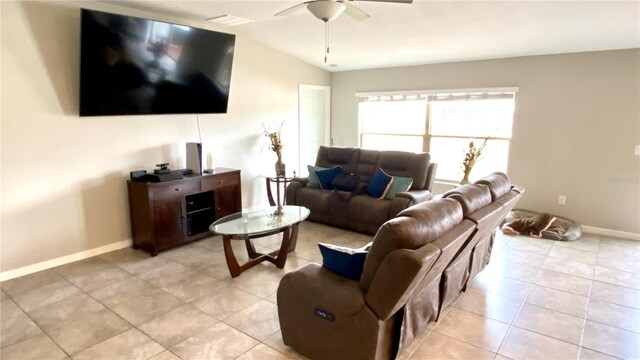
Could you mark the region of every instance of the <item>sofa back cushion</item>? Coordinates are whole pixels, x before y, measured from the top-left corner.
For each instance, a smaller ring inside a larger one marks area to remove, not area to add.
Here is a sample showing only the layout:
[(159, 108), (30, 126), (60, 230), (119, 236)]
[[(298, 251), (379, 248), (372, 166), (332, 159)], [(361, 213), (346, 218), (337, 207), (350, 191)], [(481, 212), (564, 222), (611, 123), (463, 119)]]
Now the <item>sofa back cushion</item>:
[(499, 198), (511, 191), (511, 183), (507, 175), (500, 172), (496, 172), (492, 174), (482, 178), (475, 183), (485, 185), (489, 188), (492, 199), (494, 201)]
[(489, 189), (487, 186), (480, 184), (467, 184), (447, 192), (441, 197), (446, 198), (450, 198), (454, 199), (460, 203), (462, 207), (464, 216), (466, 216), (491, 203), (492, 201), (492, 197)]
[(415, 250), (439, 238), (461, 222), (463, 217), (462, 208), (458, 202), (452, 199), (439, 199), (418, 204), (408, 208), (399, 213), (398, 216), (384, 223), (375, 235), (372, 246), (366, 260), (360, 283), (362, 290), (367, 291), (380, 265), (387, 255), (398, 249), (406, 249)]
[(344, 172), (349, 173), (356, 173), (357, 163), (360, 149), (349, 147), (334, 147), (320, 146), (318, 150), (316, 161), (316, 166), (327, 168), (331, 168), (337, 165), (339, 165)]
[(349, 147), (334, 147), (320, 146), (318, 152), (315, 165), (321, 167), (330, 168), (336, 165), (340, 165), (343, 171), (349, 173), (353, 173), (359, 176), (361, 181), (368, 182), (375, 172), (380, 168), (390, 175), (395, 176), (408, 177), (414, 179), (410, 190), (417, 190), (428, 189), (429, 185), (428, 173), (430, 161), (430, 153), (417, 153), (398, 151), (385, 151), (371, 150)]
[(397, 151), (381, 151), (377, 168), (378, 167), (382, 169), (389, 175), (396, 176), (409, 177), (413, 179), (413, 183), (411, 189), (418, 190), (427, 189), (427, 181), (428, 169), (430, 161), (430, 153), (416, 153)]
[(363, 182), (369, 182), (370, 178), (374, 175), (379, 166), (378, 165), (379, 159), (382, 151), (361, 149), (359, 153), (357, 166), (356, 169), (356, 174), (358, 174)]

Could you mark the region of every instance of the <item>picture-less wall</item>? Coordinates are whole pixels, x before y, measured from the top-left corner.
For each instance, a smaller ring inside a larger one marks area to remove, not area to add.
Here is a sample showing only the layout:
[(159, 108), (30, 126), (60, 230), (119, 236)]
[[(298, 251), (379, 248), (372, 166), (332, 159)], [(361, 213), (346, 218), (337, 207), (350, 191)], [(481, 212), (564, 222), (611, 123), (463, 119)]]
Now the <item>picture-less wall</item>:
[[(332, 74), (332, 135), (335, 145), (358, 146), (358, 121), (356, 92), (399, 90), (481, 88), (518, 86), (508, 171), (513, 182), (526, 188), (526, 194), (517, 207), (569, 217), (585, 225), (640, 234), (640, 157), (634, 155), (634, 146), (640, 144), (640, 49), (544, 56), (341, 72)], [(560, 194), (567, 196), (566, 206), (557, 205)]]
[[(185, 142), (199, 142), (197, 120), (200, 125), (205, 158), (210, 152), (216, 166), (242, 169), (243, 207), (251, 207), (267, 203), (263, 176), (273, 174), (276, 157), (266, 146), (262, 123), (286, 119), (284, 132), (285, 160), (289, 172), (297, 163), (297, 109), (298, 83), (329, 85), (331, 74), (243, 36), (237, 36), (228, 114), (190, 115), (78, 117), (80, 9), (78, 4), (1, 1), (1, 186), (2, 194), (1, 215), (0, 272), (130, 239), (126, 182), (130, 171), (140, 169), (152, 170), (155, 164), (169, 162), (173, 169), (185, 168)], [(90, 8), (178, 23), (198, 27), (216, 29), (209, 23), (165, 18), (146, 13), (108, 5), (87, 2), (80, 5)]]

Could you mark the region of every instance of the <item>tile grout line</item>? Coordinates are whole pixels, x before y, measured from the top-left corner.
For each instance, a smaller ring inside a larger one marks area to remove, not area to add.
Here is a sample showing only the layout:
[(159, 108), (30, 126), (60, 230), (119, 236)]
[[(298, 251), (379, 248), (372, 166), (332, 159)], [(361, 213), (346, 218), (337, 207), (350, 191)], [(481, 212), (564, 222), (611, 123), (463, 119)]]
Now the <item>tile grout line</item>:
[[(591, 301), (591, 293), (593, 286), (593, 279), (589, 285), (589, 294), (587, 298), (587, 303), (585, 315), (583, 319), (580, 337), (580, 346), (578, 354), (578, 359), (580, 358), (580, 354), (582, 353), (585, 331), (587, 323), (589, 309)], [(595, 265), (594, 267), (593, 274), (591, 275), (595, 276)], [(598, 250), (600, 246), (601, 245), (598, 245)], [(598, 253), (599, 255), (599, 250)]]
[[(13, 301), (16, 306), (22, 311), (24, 315), (28, 317), (38, 328), (41, 332), (55, 344), (65, 355), (70, 356), (58, 343), (53, 340), (50, 336), (21, 306), (5, 291), (6, 296)], [(17, 345), (41, 335), (39, 334), (34, 336), (27, 338), (17, 343), (7, 346), (1, 348), (5, 349), (11, 346)], [(16, 316), (9, 318), (10, 319), (20, 316), (21, 314), (16, 315)], [(9, 319), (6, 319), (3, 321), (7, 321)]]
[[(104, 307), (105, 311), (106, 310), (131, 326), (130, 328), (123, 331), (99, 342), (95, 344), (80, 350), (74, 353), (73, 355), (76, 355), (83, 351), (87, 350), (97, 345), (123, 334), (132, 329), (137, 329), (137, 327), (122, 317), (105, 304), (104, 304), (99, 300), (95, 298), (89, 293), (78, 287), (81, 292), (90, 298), (94, 300)], [(100, 259), (105, 261), (114, 267), (119, 268), (118, 266), (111, 263), (103, 259)], [(63, 278), (68, 281), (68, 280), (63, 274), (57, 273)], [(114, 284), (109, 284), (102, 287), (101, 288), (112, 285)], [(165, 347), (160, 344), (157, 344), (163, 348)], [(98, 312), (103, 310), (97, 310), (94, 314)], [(152, 337), (151, 340), (157, 343)], [(70, 358), (71, 354), (66, 353)], [(59, 328), (67, 324), (56, 327)], [(100, 288), (92, 290), (92, 291), (100, 289)], [(62, 347), (58, 343), (58, 346)], [(122, 270), (126, 272), (123, 268)], [(114, 283), (121, 282), (118, 281)]]
[[(531, 291), (533, 286), (535, 283), (535, 279), (537, 279), (541, 272), (544, 268), (541, 266), (539, 266), (535, 276), (533, 282), (528, 284), (528, 287), (527, 292), (524, 299), (520, 304), (517, 311), (515, 316), (513, 318), (508, 325), (509, 325), (507, 332), (506, 331), (505, 336), (502, 340), (501, 343), (496, 352), (496, 357), (497, 355), (498, 357), (500, 348), (503, 346), (504, 342), (511, 331), (513, 327), (519, 327), (515, 325), (514, 324), (523, 307), (526, 302), (526, 299)], [(135, 278), (143, 282), (161, 290), (166, 293), (167, 293), (163, 288), (155, 286), (154, 284), (150, 283), (146, 280), (138, 278), (137, 275), (133, 274), (130, 273), (119, 266), (109, 261), (106, 261), (115, 267), (123, 270), (133, 276), (131, 278)], [(588, 298), (587, 303), (587, 313), (588, 311), (589, 305), (591, 301), (591, 294), (593, 286), (593, 281), (598, 281), (594, 279), (593, 278), (597, 264), (595, 264), (592, 271), (592, 278), (588, 280), (590, 280), (589, 291), (589, 295), (586, 297)], [(234, 327), (227, 323), (223, 320), (219, 320), (219, 321), (224, 323), (236, 330), (258, 341), (258, 344), (245, 352), (245, 353), (256, 347), (257, 345), (262, 344), (269, 347), (269, 348), (273, 348), (269, 346), (262, 341), (256, 339), (250, 335), (241, 330)], [(579, 349), (579, 354), (581, 353), (583, 346), (582, 348), (582, 343), (584, 335), (584, 330), (587, 319), (587, 315), (586, 314), (583, 318), (583, 325), (581, 333)], [(122, 319), (120, 316), (108, 307), (103, 304), (100, 300), (96, 299), (93, 297), (87, 292), (81, 289), (79, 289), (81, 293), (88, 295), (91, 298), (95, 300), (102, 305), (108, 310), (116, 315)], [(29, 314), (25, 311), (16, 303), (18, 306), (31, 321), (33, 321), (44, 334), (48, 336), (48, 333), (44, 332), (42, 328), (34, 321), (33, 320)], [(634, 290), (638, 290), (636, 289), (627, 287), (627, 286), (611, 283), (605, 281), (601, 281), (604, 283), (615, 286), (618, 286)], [(70, 281), (64, 276), (56, 272), (58, 274), (68, 283), (77, 288), (79, 287)], [(501, 252), (506, 248), (509, 243), (510, 242), (508, 242), (504, 243), (500, 248), (500, 249), (497, 253)], [(568, 291), (563, 290), (559, 289), (548, 288), (549, 289), (551, 289), (574, 295), (578, 295), (579, 294), (574, 294)], [(132, 328), (134, 328), (146, 335), (146, 333), (145, 333), (136, 326), (128, 322), (127, 320), (123, 319), (126, 322), (132, 325)], [(152, 320), (156, 319), (166, 314), (163, 313), (149, 320), (150, 321), (154, 321)], [(545, 260), (550, 257), (549, 253), (553, 247), (551, 247), (545, 256)], [(615, 271), (628, 272), (623, 270), (611, 269), (605, 266), (603, 267)], [(175, 261), (171, 258), (164, 259), (166, 260), (180, 264), (182, 264)], [(241, 288), (235, 287), (242, 291), (244, 291), (252, 295), (254, 294), (252, 293), (251, 293)], [(65, 301), (62, 299), (51, 304), (45, 305), (47, 306), (55, 304), (61, 301)], [(617, 305), (632, 309), (634, 308), (630, 307), (629, 307), (625, 305), (617, 304), (615, 305)], [(556, 338), (553, 337), (548, 335), (540, 334), (540, 335), (555, 339)], [(616, 255), (604, 254), (605, 255), (613, 257), (620, 257)], [(560, 273), (569, 276), (577, 276), (573, 274), (572, 274)], [(257, 297), (267, 301), (270, 301), (265, 298), (260, 296), (257, 296)], [(163, 346), (162, 347), (163, 349), (172, 353), (171, 351)], [(192, 303), (182, 301), (183, 303), (184, 304), (189, 305)], [(603, 323), (600, 323), (609, 326), (616, 327), (616, 326)], [(7, 295), (11, 300), (15, 302), (12, 297), (7, 294)], [(523, 251), (529, 253), (529, 251), (516, 249), (516, 250), (521, 251)], [(430, 333), (434, 331), (434, 329), (430, 329), (428, 333)], [(471, 346), (478, 348), (480, 348), (472, 344), (468, 344)], [(571, 249), (574, 250), (578, 251), (582, 251), (584, 250), (576, 249)], [(596, 251), (596, 255), (600, 256), (600, 253)], [(557, 340), (562, 341), (567, 343), (569, 343), (565, 341), (560, 339), (556, 339)], [(416, 349), (417, 350), (424, 340), (424, 338), (421, 343)], [(626, 331), (632, 331), (630, 330), (619, 328)], [(459, 299), (459, 296), (458, 299), (454, 302), (453, 306)], [(546, 288), (546, 286), (538, 285), (539, 286)], [(61, 350), (66, 354), (66, 353), (67, 352), (62, 349)], [(501, 295), (493, 294), (497, 296), (503, 296)], [(112, 284), (108, 284), (104, 286), (108, 286)], [(121, 334), (116, 334), (118, 335), (114, 335), (114, 337), (119, 335)], [(54, 341), (49, 337), (53, 342), (58, 344)], [(274, 350), (280, 353), (278, 350), (274, 349)], [(173, 309), (168, 312), (170, 312), (176, 309)], [(444, 336), (448, 336), (449, 335), (443, 334)], [(618, 246), (622, 249), (624, 247)], [(548, 270), (554, 272), (556, 272), (553, 270)], [(272, 336), (276, 333), (269, 335)], [(117, 281), (113, 283), (117, 283), (119, 281)], [(593, 321), (599, 323), (601, 322), (595, 321)], [(209, 249), (207, 250), (214, 251), (210, 249)], [(96, 290), (95, 288), (91, 291)], [(531, 332), (538, 333), (534, 331), (533, 331)], [(584, 277), (578, 276), (579, 277), (583, 278)], [(169, 293), (168, 293), (169, 295), (173, 295)], [(192, 302), (197, 300), (197, 299), (192, 301)], [(492, 319), (492, 318), (487, 317), (487, 318)], [(109, 339), (100, 342), (106, 341)], [(82, 351), (87, 350), (83, 349)], [(570, 316), (574, 316), (576, 315), (572, 315)], [(129, 330), (125, 330), (125, 332), (127, 331)], [(427, 333), (427, 335), (425, 337), (429, 335)], [(87, 348), (91, 348), (91, 346)], [(601, 351), (597, 351), (595, 352), (599, 352)], [(242, 353), (241, 355), (238, 356), (242, 356)], [(285, 354), (282, 355), (286, 356)], [(549, 269), (544, 269), (547, 270)], [(517, 279), (512, 279), (515, 280)], [(243, 310), (238, 310), (241, 311)], [(553, 310), (556, 311), (558, 310)], [(485, 315), (480, 315), (483, 316)], [(589, 348), (584, 348), (587, 349)], [(502, 356), (504, 355), (499, 355)]]
[[(130, 325), (130, 328), (103, 340), (95, 344), (73, 353), (75, 355), (92, 347), (116, 337), (133, 329), (140, 331), (144, 334), (147, 335), (134, 324), (125, 319), (107, 305), (102, 302), (91, 295), (90, 292), (86, 292), (73, 283), (64, 275), (60, 273), (53, 268), (52, 270), (67, 282), (78, 289), (83, 294), (92, 299), (104, 307), (104, 309), (98, 310), (92, 313), (93, 314), (105, 310), (119, 318), (123, 321)], [(104, 259), (100, 258), (102, 260), (108, 263), (108, 264), (124, 271), (131, 275), (135, 278), (162, 291), (164, 291), (153, 284), (149, 284), (148, 281), (139, 278), (116, 265)], [(73, 355), (66, 352), (61, 345), (51, 338), (51, 339), (67, 356), (71, 357)], [(108, 284), (96, 289), (90, 290), (93, 291), (127, 280), (127, 279)], [(62, 299), (58, 301), (41, 307), (53, 305), (66, 300)], [(165, 350), (169, 350), (150, 337), (149, 338), (154, 342), (161, 346)], [(50, 337), (48, 333), (43, 329), (32, 319), (37, 326), (46, 334)], [(146, 296), (143, 295), (131, 299), (131, 300)], [(56, 327), (57, 329), (68, 324), (64, 324)], [(154, 319), (165, 314), (163, 313), (154, 318)], [(148, 321), (154, 320), (152, 318)], [(97, 258), (100, 256), (94, 256)], [(97, 272), (102, 270), (98, 270)]]
[[(522, 301), (515, 315), (509, 324), (509, 327), (504, 337), (501, 341), (496, 352), (496, 358), (498, 355), (507, 356), (499, 353), (511, 332), (515, 322), (524, 306), (533, 286), (533, 285), (543, 268), (541, 265), (532, 283), (528, 287), (527, 292)], [(545, 258), (548, 257), (548, 253)]]

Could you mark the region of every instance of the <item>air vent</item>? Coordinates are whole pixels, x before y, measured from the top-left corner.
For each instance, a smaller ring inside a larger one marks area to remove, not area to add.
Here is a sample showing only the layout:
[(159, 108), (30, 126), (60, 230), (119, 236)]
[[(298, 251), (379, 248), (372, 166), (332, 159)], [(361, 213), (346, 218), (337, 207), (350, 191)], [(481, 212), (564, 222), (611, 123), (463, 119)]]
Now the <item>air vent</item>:
[(236, 26), (255, 22), (252, 20), (243, 18), (231, 15), (223, 15), (219, 16), (207, 19), (207, 21), (229, 26)]

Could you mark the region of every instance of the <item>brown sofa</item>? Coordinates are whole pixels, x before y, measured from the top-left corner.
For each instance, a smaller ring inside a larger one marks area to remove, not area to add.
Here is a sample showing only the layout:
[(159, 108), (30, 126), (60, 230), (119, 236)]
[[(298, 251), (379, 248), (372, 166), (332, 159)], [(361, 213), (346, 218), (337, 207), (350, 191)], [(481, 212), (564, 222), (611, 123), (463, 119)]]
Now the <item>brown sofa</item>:
[(394, 217), (401, 211), (415, 204), (432, 199), (431, 189), (433, 185), (437, 165), (430, 162), (430, 155), (426, 153), (415, 153), (395, 151), (380, 151), (346, 147), (330, 147), (320, 146), (315, 165), (319, 167), (329, 168), (339, 164), (345, 172), (357, 174), (362, 182), (366, 184), (378, 167), (390, 175), (409, 177), (413, 178), (413, 183), (409, 191), (398, 193), (394, 199), (376, 199), (364, 194), (347, 193), (335, 190), (325, 190), (307, 187), (307, 178), (297, 178), (286, 188), (286, 203), (290, 205), (298, 205), (308, 207), (311, 211), (309, 220), (365, 233), (374, 234), (384, 222)]
[(387, 222), (376, 233), (359, 281), (346, 279), (314, 263), (287, 274), (281, 280), (277, 293), (279, 319), (284, 343), (312, 359), (392, 359), (425, 330), (428, 323), (437, 320), (442, 308), (466, 288), (467, 283), (486, 265), (490, 255), (495, 227), (522, 196), (523, 189), (511, 185), (505, 174), (495, 174), (473, 184), (463, 186), (445, 194), (443, 198), (414, 205)]

